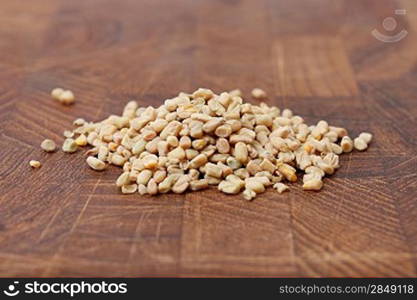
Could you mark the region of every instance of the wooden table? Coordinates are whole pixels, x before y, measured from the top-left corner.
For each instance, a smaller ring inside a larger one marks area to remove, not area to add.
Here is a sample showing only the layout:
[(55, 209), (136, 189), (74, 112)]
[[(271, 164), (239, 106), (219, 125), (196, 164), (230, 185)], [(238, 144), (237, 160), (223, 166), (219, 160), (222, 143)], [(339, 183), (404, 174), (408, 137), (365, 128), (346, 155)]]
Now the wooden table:
[[(177, 0), (129, 1), (106, 0), (100, 1), (9, 1), (0, 3), (0, 147), (0, 276), (371, 276), (417, 276), (417, 159), (416, 155), (417, 77), (417, 5), (415, 0), (334, 1), (330, 0), (252, 1), (248, 0), (218, 1)], [(136, 99), (143, 105), (157, 105), (181, 91), (191, 91), (199, 87), (208, 87), (217, 92), (240, 87), (247, 96), (253, 87), (264, 88), (269, 94), (268, 103), (293, 109), (310, 123), (324, 119), (335, 125), (345, 126), (353, 136), (364, 130), (372, 132), (375, 138), (367, 152), (343, 155), (339, 172), (325, 180), (325, 188), (319, 193), (301, 191), (299, 183), (291, 185), (291, 191), (282, 195), (270, 190), (251, 203), (238, 196), (226, 196), (213, 189), (181, 195), (168, 194), (154, 198), (136, 195), (122, 196), (113, 183), (121, 169), (112, 168), (101, 174), (86, 167), (84, 154), (43, 153), (39, 146), (42, 139), (51, 138), (62, 144), (62, 134), (76, 117), (97, 121), (113, 113), (120, 113), (127, 100)], [(73, 90), (78, 98), (75, 106), (65, 107), (49, 98), (50, 90), (57, 86)], [(387, 35), (393, 35), (405, 29), (409, 35), (395, 43), (385, 43), (374, 38), (370, 32), (375, 28)], [(384, 31), (382, 23), (387, 16), (394, 16), (399, 25), (392, 32)], [(27, 163), (31, 159), (39, 159), (43, 165), (40, 170), (32, 170)], [(407, 9), (407, 15), (395, 15), (394, 9)]]

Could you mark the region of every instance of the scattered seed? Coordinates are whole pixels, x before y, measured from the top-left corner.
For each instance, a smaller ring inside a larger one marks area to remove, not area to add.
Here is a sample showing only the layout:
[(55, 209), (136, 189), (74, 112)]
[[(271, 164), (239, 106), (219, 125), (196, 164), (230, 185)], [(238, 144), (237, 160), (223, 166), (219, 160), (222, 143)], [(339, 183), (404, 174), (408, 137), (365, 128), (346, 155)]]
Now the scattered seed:
[(286, 185), (282, 183), (278, 182), (279, 183), (276, 183), (273, 187), (277, 190), (279, 194), (281, 194), (285, 191), (288, 191), (289, 189), (290, 188)]
[(262, 98), (266, 98), (267, 95), (265, 91), (259, 88), (256, 88), (252, 90), (251, 93), (254, 98), (258, 99)]
[(30, 159), (29, 164), (32, 168), (39, 168), (41, 167), (41, 163), (39, 161), (35, 160), (31, 160)]
[[(83, 119), (77, 119), (73, 122), (75, 129), (64, 133), (66, 139), (62, 147), (64, 152), (76, 152), (78, 147), (93, 146), (87, 153), (87, 165), (96, 170), (105, 170), (107, 163), (122, 167), (123, 173), (116, 179), (116, 185), (121, 188), (122, 193), (156, 194), (169, 192), (182, 193), (188, 190), (200, 190), (216, 184), (219, 190), (228, 194), (237, 194), (243, 190), (242, 196), (249, 201), (272, 185), (280, 194), (289, 189), (284, 181), (297, 182), (297, 171), (303, 171), (303, 190), (320, 190), (323, 185), (323, 177), (334, 173), (339, 167), (339, 155), (356, 149), (362, 151), (367, 148), (372, 139), (372, 134), (362, 132), (353, 142), (344, 128), (332, 126), (323, 120), (309, 127), (301, 117), (296, 115), (289, 109), (280, 109), (264, 103), (257, 105), (243, 102), (241, 92), (237, 90), (216, 95), (210, 89), (199, 89), (191, 94), (181, 93), (176, 97), (167, 100), (159, 107), (139, 107), (137, 102), (131, 101), (127, 103), (121, 116), (112, 115), (100, 122), (87, 122)], [(72, 92), (57, 88), (50, 93), (52, 97), (65, 104), (72, 104), (75, 98)], [(255, 99), (266, 98), (266, 93), (260, 89), (253, 89), (252, 94)], [(45, 140), (40, 147), (46, 151), (54, 151), (50, 140)]]
[(363, 151), (367, 149), (368, 145), (364, 139), (360, 137), (358, 137), (354, 139), (354, 148), (359, 151)]
[(46, 152), (54, 152), (56, 150), (56, 146), (55, 142), (49, 139), (45, 139), (41, 144), (41, 148)]

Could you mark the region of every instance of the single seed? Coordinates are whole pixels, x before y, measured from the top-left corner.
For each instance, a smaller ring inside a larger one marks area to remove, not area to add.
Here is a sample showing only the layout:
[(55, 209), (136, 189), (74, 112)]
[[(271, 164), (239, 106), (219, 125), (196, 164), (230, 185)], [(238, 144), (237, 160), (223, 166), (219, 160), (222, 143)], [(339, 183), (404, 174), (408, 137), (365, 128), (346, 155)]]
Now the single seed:
[(56, 146), (55, 142), (49, 139), (45, 139), (41, 144), (41, 148), (46, 152), (54, 152), (56, 150)]
[(64, 141), (62, 148), (63, 151), (69, 153), (73, 153), (77, 151), (78, 147), (78, 146), (74, 140), (75, 139), (69, 138)]
[(60, 95), (64, 92), (64, 89), (60, 88), (56, 88), (51, 91), (51, 95), (53, 99), (58, 100), (60, 99)]
[(254, 98), (258, 99), (262, 98), (266, 98), (267, 95), (265, 91), (259, 88), (256, 88), (252, 90), (251, 93)]
[(121, 187), (121, 190), (123, 194), (132, 194), (136, 192), (137, 190), (137, 186), (138, 188), (137, 184), (128, 184), (130, 185), (125, 185)]
[(119, 187), (121, 187), (130, 183), (130, 179), (129, 172), (124, 172), (117, 178), (116, 183), (116, 185)]
[(183, 193), (188, 188), (189, 184), (189, 178), (187, 175), (183, 175), (179, 177), (179, 178), (172, 187), (172, 191), (175, 193)]
[(154, 195), (158, 193), (158, 186), (154, 179), (150, 179), (147, 185), (147, 190), (150, 195)]
[(354, 139), (354, 148), (359, 151), (363, 151), (367, 149), (368, 145), (365, 140), (359, 137), (358, 137)]
[(342, 138), (341, 145), (343, 152), (348, 153), (352, 151), (353, 149), (353, 142), (349, 136), (345, 136)]
[(366, 132), (362, 132), (359, 136), (359, 138), (360, 138), (368, 144), (372, 141), (372, 136), (373, 138), (372, 134)]
[(255, 198), (256, 197), (256, 193), (252, 190), (249, 189), (245, 189), (243, 193), (242, 194), (244, 199), (249, 201)]
[(308, 181), (304, 182), (303, 187), (304, 190), (313, 190), (317, 191), (321, 189), (323, 185), (323, 181), (316, 178), (315, 178)]
[(93, 170), (100, 171), (104, 170), (106, 168), (106, 164), (102, 161), (92, 156), (88, 156), (86, 160), (87, 163)]
[(238, 142), (235, 146), (234, 157), (241, 163), (246, 163), (248, 160), (248, 151), (246, 146), (247, 145), (242, 142)]
[(83, 134), (82, 134), (75, 139), (75, 143), (79, 146), (86, 146), (87, 144), (87, 137)]
[(224, 193), (229, 194), (236, 194), (240, 192), (241, 191), (241, 187), (237, 182), (233, 182), (224, 180), (225, 181), (221, 181), (218, 186), (218, 189)]
[(31, 160), (30, 159), (29, 164), (32, 168), (39, 168), (41, 167), (41, 163), (39, 161), (35, 160)]
[(66, 90), (59, 94), (58, 99), (62, 104), (69, 105), (74, 103), (75, 101), (75, 97), (72, 91), (68, 90)]
[(192, 191), (196, 191), (208, 188), (209, 184), (207, 179), (202, 179), (200, 180), (194, 180), (190, 182), (190, 188)]
[(288, 191), (289, 189), (290, 188), (286, 185), (282, 183), (278, 182), (279, 183), (276, 183), (273, 187), (277, 190), (279, 194), (283, 193), (284, 191)]

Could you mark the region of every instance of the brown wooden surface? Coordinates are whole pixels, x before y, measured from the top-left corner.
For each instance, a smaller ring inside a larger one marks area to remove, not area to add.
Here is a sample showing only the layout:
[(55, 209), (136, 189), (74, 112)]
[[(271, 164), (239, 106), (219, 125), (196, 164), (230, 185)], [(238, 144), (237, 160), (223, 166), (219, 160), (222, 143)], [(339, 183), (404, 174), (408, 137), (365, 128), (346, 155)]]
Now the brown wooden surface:
[[(30, 1), (3, 0), (0, 6), (0, 276), (187, 276), (191, 275), (272, 276), (417, 276), (417, 173), (416, 139), (417, 91), (417, 6), (415, 0), (397, 1), (376, 0), (352, 1), (319, 0), (257, 1), (134, 0)], [(137, 99), (143, 105), (157, 105), (181, 91), (191, 91), (199, 87), (208, 87), (218, 92), (240, 87), (247, 96), (253, 87), (260, 87), (269, 92), (269, 103), (291, 108), (311, 123), (324, 119), (335, 125), (344, 126), (354, 135), (365, 129), (375, 135), (369, 151), (343, 155), (341, 170), (325, 181), (325, 188), (319, 193), (303, 192), (298, 184), (292, 185), (289, 193), (279, 195), (271, 190), (248, 203), (240, 197), (225, 196), (214, 189), (182, 195), (165, 195), (154, 198), (136, 195), (122, 196), (113, 183), (120, 170), (113, 167), (104, 173), (97, 173), (87, 167), (81, 152), (71, 155), (43, 153), (38, 146), (45, 137), (62, 143), (62, 133), (77, 116), (96, 121), (120, 110), (129, 99)], [(406, 29), (410, 34), (398, 43), (391, 44), (379, 42), (370, 33), (375, 27), (384, 33), (381, 22), (397, 8), (407, 9), (407, 16), (397, 16), (398, 29)], [(50, 99), (48, 92), (58, 85), (75, 91), (77, 102), (73, 107), (64, 107)], [(38, 159), (44, 164), (40, 170), (31, 170), (28, 164), (29, 159)]]

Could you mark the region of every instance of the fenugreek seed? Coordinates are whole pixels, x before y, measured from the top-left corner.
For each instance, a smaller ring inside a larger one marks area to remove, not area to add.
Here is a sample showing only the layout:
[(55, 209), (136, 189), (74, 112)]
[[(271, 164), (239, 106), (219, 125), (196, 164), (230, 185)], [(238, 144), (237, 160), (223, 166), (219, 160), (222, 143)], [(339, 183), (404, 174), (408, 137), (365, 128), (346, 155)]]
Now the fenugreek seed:
[(171, 159), (177, 159), (181, 161), (181, 160), (185, 159), (186, 155), (186, 154), (183, 148), (179, 147), (176, 148), (168, 153), (167, 157)]
[(228, 140), (224, 138), (219, 138), (216, 142), (217, 151), (220, 153), (225, 154), (230, 152), (230, 146)]
[(221, 178), (223, 173), (222, 170), (222, 168), (212, 163), (207, 163), (205, 166), (205, 173), (209, 176), (211, 176), (217, 178)]
[(192, 143), (191, 139), (189, 138), (191, 137), (186, 136), (182, 136), (180, 139), (179, 144), (181, 148), (185, 149), (189, 149), (191, 147)]
[(367, 149), (368, 145), (365, 140), (359, 137), (358, 137), (354, 139), (354, 148), (359, 151), (363, 151)]
[(58, 100), (60, 99), (60, 95), (64, 92), (64, 89), (60, 88), (56, 88), (51, 91), (51, 96), (53, 99)]
[(72, 138), (74, 136), (74, 132), (67, 130), (66, 129), (63, 133), (64, 137), (68, 138)]
[(372, 134), (366, 132), (362, 132), (361, 134), (360, 132), (359, 138), (360, 138), (368, 144), (372, 141), (372, 136), (373, 138)]
[(170, 191), (172, 187), (179, 178), (182, 175), (180, 174), (171, 174), (162, 181), (158, 186), (158, 191), (161, 193), (166, 193)]
[(180, 131), (182, 127), (182, 125), (180, 122), (176, 121), (172, 121), (168, 123), (168, 124), (160, 133), (160, 137), (163, 139), (165, 139), (169, 136), (178, 136), (178, 134)]
[(154, 121), (150, 124), (150, 126), (155, 132), (159, 133), (167, 126), (168, 122), (167, 120), (163, 119), (158, 119)]
[(41, 144), (41, 148), (46, 152), (54, 152), (56, 150), (56, 146), (55, 142), (49, 139), (45, 139)]
[(130, 183), (130, 176), (129, 172), (123, 172), (117, 179), (116, 181), (116, 185), (119, 187), (121, 187)]
[(106, 164), (102, 161), (97, 158), (96, 158), (92, 156), (88, 156), (86, 160), (87, 164), (93, 169), (97, 171), (101, 171), (105, 169), (106, 168)]
[(335, 154), (339, 154), (338, 155), (343, 153), (343, 149), (342, 147), (335, 143), (331, 143), (331, 149)]
[(39, 161), (35, 160), (31, 160), (30, 159), (29, 164), (32, 168), (39, 168), (41, 167), (41, 163)]
[(195, 91), (192, 95), (193, 98), (203, 98), (204, 100), (208, 100), (213, 97), (214, 94), (213, 93), (211, 90), (203, 88), (199, 88), (199, 89)]
[(231, 174), (233, 174), (233, 170), (228, 166), (221, 162), (217, 162), (217, 166), (219, 166), (221, 168), (222, 172), (222, 176), (225, 177)]
[(175, 193), (181, 193), (185, 192), (189, 185), (189, 177), (186, 175), (181, 175), (172, 187), (172, 191)]
[(229, 91), (229, 95), (232, 97), (241, 97), (242, 95), (242, 93), (240, 89), (236, 89)]
[(296, 170), (292, 167), (289, 165), (284, 163), (277, 166), (278, 171), (285, 177), (288, 181), (293, 182), (297, 181)]
[(83, 134), (82, 134), (75, 139), (75, 143), (79, 146), (86, 146), (87, 144), (87, 137)]
[(256, 197), (256, 193), (252, 190), (248, 189), (245, 189), (242, 194), (244, 199), (249, 201), (254, 199)]
[(73, 123), (74, 126), (82, 126), (87, 122), (82, 118), (78, 118), (74, 120)]
[(275, 184), (274, 185), (273, 187), (277, 190), (279, 194), (283, 193), (284, 191), (288, 191), (289, 189), (290, 188), (286, 185), (282, 183), (279, 182)]
[(132, 148), (132, 152), (134, 155), (138, 155), (142, 153), (145, 149), (147, 142), (143, 140), (140, 140), (134, 144)]
[(248, 151), (246, 146), (247, 145), (242, 142), (238, 142), (235, 146), (234, 152), (234, 156), (239, 162), (244, 164), (245, 163), (248, 161)]
[(261, 193), (265, 191), (265, 187), (261, 180), (260, 181), (258, 177), (250, 177), (245, 179), (245, 188), (253, 191), (256, 193)]
[(153, 140), (156, 137), (157, 133), (153, 130), (149, 130), (147, 129), (142, 132), (142, 137), (145, 141), (149, 141)]
[(329, 130), (332, 131), (336, 132), (339, 138), (343, 138), (343, 137), (348, 135), (348, 133), (346, 129), (344, 128), (339, 127), (329, 126)]
[(62, 148), (63, 151), (69, 153), (73, 153), (77, 151), (78, 147), (78, 146), (75, 141), (71, 138), (69, 138), (64, 141)]
[(157, 167), (158, 163), (158, 157), (155, 155), (146, 155), (142, 160), (144, 167), (144, 168), (149, 169), (153, 169)]
[(254, 175), (262, 170), (262, 169), (259, 163), (254, 161), (255, 160), (250, 160), (247, 165), (246, 168), (250, 175)]
[(146, 169), (144, 170), (143, 170), (138, 174), (136, 179), (136, 183), (139, 184), (147, 185), (148, 181), (152, 178), (153, 174), (151, 170)]
[(141, 184), (139, 185), (138, 186), (138, 192), (140, 195), (144, 195), (148, 194), (147, 187), (145, 185)]
[(244, 179), (249, 178), (250, 174), (245, 168), (242, 168), (238, 169), (234, 171), (234, 175), (238, 176), (239, 178)]
[(121, 190), (123, 194), (132, 194), (136, 192), (138, 187), (137, 184), (128, 184), (130, 185), (125, 185), (121, 187)]
[(267, 171), (272, 174), (276, 170), (276, 166), (270, 161), (268, 159), (264, 159), (259, 166), (260, 166), (261, 169)]
[(309, 180), (305, 182), (304, 181), (303, 188), (305, 190), (313, 190), (317, 191), (321, 189), (323, 185), (323, 181), (316, 178), (313, 179)]
[(216, 136), (225, 138), (231, 135), (232, 131), (231, 125), (225, 124), (216, 128), (215, 133)]
[(267, 95), (265, 91), (259, 88), (254, 88), (251, 92), (252, 96), (257, 99), (266, 98)]
[(126, 161), (126, 158), (118, 154), (113, 154), (110, 161), (113, 165), (119, 166), (123, 166)]
[(190, 188), (192, 191), (196, 191), (208, 188), (209, 184), (207, 179), (202, 179), (200, 180), (194, 180), (190, 182)]
[(228, 157), (226, 161), (226, 164), (231, 168), (234, 170), (238, 169), (242, 166), (241, 162), (236, 159), (235, 157)]
[(207, 145), (207, 141), (204, 139), (197, 139), (193, 141), (192, 142), (192, 147), (197, 150), (201, 150), (202, 149)]
[(226, 181), (221, 181), (218, 186), (218, 189), (224, 193), (229, 194), (236, 194), (240, 192), (241, 191), (241, 187), (238, 183), (224, 180)]
[(154, 173), (153, 177), (154, 181), (159, 184), (161, 182), (166, 178), (167, 174), (168, 173), (164, 170), (158, 170)]
[(175, 136), (171, 136), (167, 137), (166, 141), (170, 147), (177, 147), (179, 143), (178, 138)]
[(59, 101), (64, 104), (67, 105), (73, 104), (75, 101), (75, 97), (72, 91), (68, 90), (64, 90), (66, 91), (61, 92), (58, 97), (58, 101)]
[(191, 168), (195, 169), (200, 167), (206, 164), (208, 159), (207, 160), (207, 156), (203, 154), (200, 154), (198, 155), (192, 159), (190, 163), (189, 168)]
[(341, 146), (343, 150), (343, 152), (347, 153), (352, 151), (353, 149), (353, 142), (349, 136), (344, 136), (341, 141)]
[(186, 149), (185, 151), (187, 160), (191, 160), (195, 158), (195, 157), (199, 155), (199, 152), (197, 150), (193, 149)]
[(150, 179), (147, 185), (147, 190), (150, 195), (154, 195), (158, 193), (158, 186), (154, 179)]

